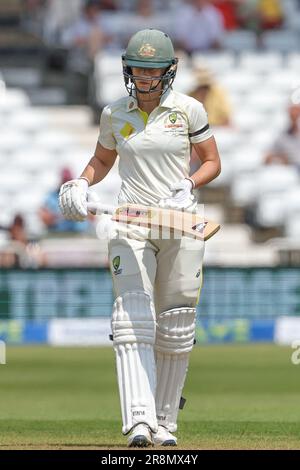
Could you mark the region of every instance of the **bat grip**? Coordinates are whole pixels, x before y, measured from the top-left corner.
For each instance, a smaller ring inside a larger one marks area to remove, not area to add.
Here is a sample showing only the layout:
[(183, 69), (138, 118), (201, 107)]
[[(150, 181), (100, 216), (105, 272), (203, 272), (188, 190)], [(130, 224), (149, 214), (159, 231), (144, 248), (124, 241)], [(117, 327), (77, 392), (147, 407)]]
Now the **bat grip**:
[(110, 205), (103, 204), (98, 202), (88, 202), (87, 205), (88, 211), (95, 215), (104, 214), (108, 214), (112, 215), (115, 211), (116, 209), (114, 206)]

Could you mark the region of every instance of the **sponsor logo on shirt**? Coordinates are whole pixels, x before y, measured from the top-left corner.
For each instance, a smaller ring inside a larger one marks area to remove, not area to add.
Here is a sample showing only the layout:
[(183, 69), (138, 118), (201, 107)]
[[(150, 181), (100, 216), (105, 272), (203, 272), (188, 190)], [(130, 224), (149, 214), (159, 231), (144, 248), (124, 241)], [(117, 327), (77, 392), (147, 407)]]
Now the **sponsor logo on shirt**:
[(172, 112), (169, 116), (169, 119), (172, 124), (175, 124), (177, 120), (177, 114), (176, 112)]
[(177, 112), (172, 112), (165, 118), (164, 123), (164, 125), (165, 131), (175, 133), (183, 133), (185, 128), (184, 123), (180, 115), (179, 116)]
[(120, 269), (120, 256), (115, 256), (117, 257), (114, 257), (112, 262), (114, 270), (114, 274), (117, 275), (122, 273), (122, 269)]

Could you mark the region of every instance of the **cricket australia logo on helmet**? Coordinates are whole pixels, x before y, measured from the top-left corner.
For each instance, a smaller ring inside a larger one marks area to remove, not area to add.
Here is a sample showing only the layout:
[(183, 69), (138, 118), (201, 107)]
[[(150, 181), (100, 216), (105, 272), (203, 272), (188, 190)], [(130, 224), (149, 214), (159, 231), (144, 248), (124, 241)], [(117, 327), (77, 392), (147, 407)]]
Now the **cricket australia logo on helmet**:
[(139, 56), (144, 57), (154, 57), (156, 52), (156, 49), (152, 47), (149, 43), (142, 45), (139, 51), (138, 52)]

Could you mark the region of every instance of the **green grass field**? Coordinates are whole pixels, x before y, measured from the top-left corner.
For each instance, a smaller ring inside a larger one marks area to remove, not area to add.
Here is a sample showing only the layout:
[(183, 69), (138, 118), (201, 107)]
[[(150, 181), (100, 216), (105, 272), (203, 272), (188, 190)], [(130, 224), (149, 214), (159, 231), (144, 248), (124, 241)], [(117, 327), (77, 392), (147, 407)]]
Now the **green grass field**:
[[(7, 347), (7, 365), (0, 365), (0, 449), (54, 449), (73, 448), (102, 449), (125, 448), (127, 439), (122, 435), (113, 350), (104, 348)], [(300, 366), (292, 365), (290, 357), (293, 350), (272, 345), (227, 345), (199, 347), (194, 348), (188, 378), (184, 392), (187, 402), (184, 410), (180, 411), (178, 436), (180, 449), (300, 449)]]

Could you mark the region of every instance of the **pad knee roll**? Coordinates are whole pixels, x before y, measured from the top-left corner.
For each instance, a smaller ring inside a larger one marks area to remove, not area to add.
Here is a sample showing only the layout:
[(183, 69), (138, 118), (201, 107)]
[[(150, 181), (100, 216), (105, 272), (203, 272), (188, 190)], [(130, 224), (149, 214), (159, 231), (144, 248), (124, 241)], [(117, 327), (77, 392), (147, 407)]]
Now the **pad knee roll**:
[(158, 315), (157, 324), (156, 351), (168, 354), (178, 354), (189, 353), (192, 349), (194, 341), (195, 331), (195, 316), (196, 312), (195, 308), (185, 308), (181, 307), (168, 310)]
[(133, 291), (124, 294), (116, 299), (113, 307), (112, 326), (114, 345), (123, 344), (132, 344), (137, 342), (140, 343), (153, 345), (155, 341), (155, 315), (154, 306), (150, 295), (142, 291)]

